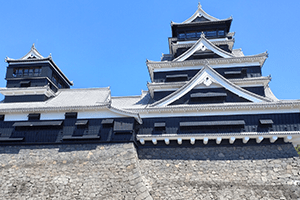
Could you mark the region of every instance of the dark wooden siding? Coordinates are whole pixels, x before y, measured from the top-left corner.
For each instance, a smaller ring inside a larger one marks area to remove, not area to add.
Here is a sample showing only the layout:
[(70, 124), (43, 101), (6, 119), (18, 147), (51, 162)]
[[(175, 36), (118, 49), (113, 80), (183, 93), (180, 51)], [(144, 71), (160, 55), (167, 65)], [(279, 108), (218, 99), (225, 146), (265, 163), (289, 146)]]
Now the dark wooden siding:
[[(226, 78), (231, 79), (247, 78), (256, 77), (261, 77), (262, 75), (260, 66), (245, 67), (241, 66), (242, 67), (226, 68), (217, 68), (215, 69), (218, 73)], [(155, 83), (162, 82), (167, 82), (166, 77), (168, 75), (169, 75), (188, 74), (188, 80), (189, 80), (195, 76), (199, 71), (200, 70), (184, 70), (182, 71), (178, 71), (158, 72), (154, 72), (154, 78), (153, 82), (157, 82)], [(230, 74), (225, 75), (225, 72), (229, 72), (232, 71), (239, 71), (242, 73), (234, 75)]]

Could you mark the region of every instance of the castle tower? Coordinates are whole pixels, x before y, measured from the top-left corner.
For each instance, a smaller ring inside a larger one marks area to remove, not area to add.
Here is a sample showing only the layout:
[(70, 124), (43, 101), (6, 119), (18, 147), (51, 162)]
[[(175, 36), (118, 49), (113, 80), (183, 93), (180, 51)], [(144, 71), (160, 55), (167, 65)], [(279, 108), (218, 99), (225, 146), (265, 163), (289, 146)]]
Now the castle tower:
[(54, 62), (52, 59), (51, 54), (46, 58), (41, 55), (37, 50), (33, 44), (30, 50), (26, 55), (19, 59), (15, 59), (7, 58), (5, 60), (8, 64), (6, 77), (7, 83), (6, 88), (1, 88), (0, 91), (5, 97), (4, 102), (21, 102), (44, 101), (55, 96), (55, 93), (60, 89), (66, 88), (70, 88), (73, 84), (63, 73), (60, 69)]
[[(287, 142), (294, 141), (295, 146), (299, 139), (299, 109), (296, 113), (290, 105), (298, 102), (279, 101), (273, 94), (269, 86), (271, 76), (263, 76), (261, 69), (268, 56), (266, 52), (255, 55), (244, 55), (241, 49), (234, 49), (235, 33), (230, 31), (232, 17), (222, 20), (211, 16), (204, 11), (199, 3), (197, 11), (189, 18), (181, 23), (171, 23), (172, 36), (169, 40), (169, 54), (163, 54), (161, 61), (146, 61), (151, 80), (148, 84), (149, 93), (151, 97), (147, 110), (154, 118), (144, 119), (145, 124), (148, 119), (153, 127), (143, 127), (137, 137), (142, 145), (168, 145), (172, 144), (177, 145), (186, 145), (205, 144), (248, 144), (249, 141), (253, 143), (283, 141)], [(285, 106), (288, 110), (281, 110)]]

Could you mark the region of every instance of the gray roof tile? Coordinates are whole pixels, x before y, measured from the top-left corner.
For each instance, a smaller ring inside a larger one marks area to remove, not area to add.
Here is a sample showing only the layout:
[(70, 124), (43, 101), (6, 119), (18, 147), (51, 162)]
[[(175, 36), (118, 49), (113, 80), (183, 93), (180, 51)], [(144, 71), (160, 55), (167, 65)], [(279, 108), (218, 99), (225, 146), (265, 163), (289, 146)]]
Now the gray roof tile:
[(0, 111), (11, 110), (15, 110), (38, 109), (50, 109), (63, 108), (86, 107), (106, 105), (110, 103), (110, 88), (92, 88), (90, 89), (62, 89), (57, 92), (56, 96), (44, 102), (40, 102), (10, 103), (0, 103)]

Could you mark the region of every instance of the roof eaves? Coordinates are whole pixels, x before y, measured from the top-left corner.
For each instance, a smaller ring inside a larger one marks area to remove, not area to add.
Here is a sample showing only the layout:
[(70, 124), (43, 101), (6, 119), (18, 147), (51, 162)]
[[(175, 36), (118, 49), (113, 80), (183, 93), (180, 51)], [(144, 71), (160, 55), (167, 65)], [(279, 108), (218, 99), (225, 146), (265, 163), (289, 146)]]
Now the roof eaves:
[(61, 74), (67, 83), (71, 86), (73, 86), (74, 85), (72, 80), (71, 82), (61, 70), (55, 63), (52, 59), (52, 57), (48, 57), (49, 60), (52, 65), (59, 73), (60, 74)]
[(279, 110), (277, 109), (295, 108), (300, 108), (300, 100), (280, 100), (282, 101), (264, 102), (257, 103), (249, 102), (230, 103), (214, 104), (191, 104), (177, 105), (173, 105), (165, 107), (153, 107), (149, 106), (145, 108), (131, 108), (125, 109), (131, 111), (140, 113), (159, 112), (159, 113), (164, 112), (190, 112), (211, 111), (218, 111), (235, 110), (239, 109), (244, 110), (249, 110), (274, 109)]
[(232, 16), (231, 18), (230, 16), (229, 18), (221, 20), (213, 21), (205, 21), (199, 22), (185, 23), (181, 23), (171, 22), (171, 27), (176, 26), (185, 26), (196, 25), (200, 25), (211, 24), (209, 25), (215, 24), (226, 23), (230, 23), (230, 26), (233, 20)]
[(88, 110), (92, 110), (109, 107), (110, 103), (104, 103), (100, 104), (87, 106), (64, 106), (58, 107), (60, 106), (55, 107), (43, 106), (39, 107), (21, 108), (7, 108), (9, 109), (4, 108), (0, 108), (0, 113), (22, 113), (27, 112), (25, 113), (32, 112), (46, 112), (53, 111), (57, 112), (58, 111), (62, 112), (67, 111), (71, 111)]
[(126, 115), (132, 117), (134, 117), (139, 124), (142, 124), (143, 122), (139, 114), (140, 113), (136, 113), (126, 110), (114, 107), (110, 105), (108, 107), (111, 111), (119, 114)]

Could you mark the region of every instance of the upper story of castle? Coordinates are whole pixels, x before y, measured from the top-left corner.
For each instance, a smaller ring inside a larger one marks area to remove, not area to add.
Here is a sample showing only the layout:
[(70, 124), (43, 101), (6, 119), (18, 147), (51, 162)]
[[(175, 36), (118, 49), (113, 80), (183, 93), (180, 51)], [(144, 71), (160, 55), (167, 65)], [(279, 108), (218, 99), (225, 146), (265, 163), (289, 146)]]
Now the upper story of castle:
[(148, 86), (151, 96), (155, 101), (153, 105), (157, 106), (161, 106), (185, 104), (202, 104), (238, 102), (257, 102), (272, 101), (276, 100), (269, 87), (270, 77), (263, 77), (261, 68), (268, 56), (267, 52), (262, 53), (255, 55), (245, 56), (241, 49), (234, 49), (235, 33), (230, 31), (232, 21), (232, 17), (225, 19), (219, 19), (208, 14), (203, 10), (201, 4), (199, 3), (197, 10), (190, 18), (181, 23), (171, 22), (172, 37), (169, 38), (169, 53), (162, 55), (161, 61), (146, 61), (151, 81)]
[[(176, 59), (178, 60), (182, 60), (181, 55), (190, 48), (201, 38), (205, 38), (219, 47), (219, 51), (222, 50), (232, 54), (232, 50), (234, 41), (233, 36), (235, 34), (230, 32), (230, 28), (232, 21), (232, 17), (225, 19), (221, 20), (211, 16), (205, 12), (202, 8), (201, 4), (199, 3), (197, 11), (189, 18), (183, 22), (179, 23), (171, 22), (172, 37), (169, 38), (169, 43), (170, 55), (164, 55), (163, 60), (172, 60)], [(185, 59), (193, 60), (191, 59), (199, 59), (216, 58), (221, 56), (221, 55), (206, 51), (202, 51), (189, 56)]]

